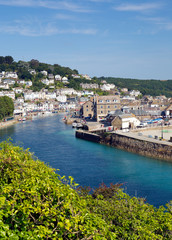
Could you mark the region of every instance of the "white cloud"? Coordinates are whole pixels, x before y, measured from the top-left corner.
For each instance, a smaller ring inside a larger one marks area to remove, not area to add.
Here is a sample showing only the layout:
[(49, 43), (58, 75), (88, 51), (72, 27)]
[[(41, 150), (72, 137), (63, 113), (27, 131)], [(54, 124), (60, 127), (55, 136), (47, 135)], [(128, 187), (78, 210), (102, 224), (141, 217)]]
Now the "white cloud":
[(0, 31), (1, 33), (14, 34), (18, 34), (24, 36), (36, 37), (43, 36), (51, 36), (59, 34), (75, 34), (90, 35), (94, 35), (98, 32), (97, 31), (96, 29), (87, 28), (85, 29), (75, 28), (61, 29), (57, 27), (54, 23), (44, 23), (37, 19), (32, 19), (32, 20), (28, 18), (27, 20), (22, 20), (24, 21), (18, 20), (16, 21), (12, 24), (4, 23), (0, 24)]
[(66, 20), (73, 20), (76, 18), (67, 14), (56, 14), (55, 19)]
[(160, 17), (151, 17), (147, 18), (140, 18), (141, 20), (146, 21), (149, 23), (152, 23), (158, 26), (159, 28), (159, 30), (172, 30), (172, 21), (169, 21), (164, 18)]
[(0, 5), (10, 6), (23, 7), (40, 7), (52, 9), (59, 9), (71, 11), (76, 12), (90, 12), (90, 10), (83, 7), (79, 5), (73, 3), (66, 0), (57, 1), (53, 0), (33, 0), (0, 0)]
[(157, 9), (161, 7), (162, 6), (158, 3), (143, 3), (141, 4), (123, 4), (117, 7), (114, 7), (115, 10), (120, 11), (139, 11), (139, 12), (151, 10)]

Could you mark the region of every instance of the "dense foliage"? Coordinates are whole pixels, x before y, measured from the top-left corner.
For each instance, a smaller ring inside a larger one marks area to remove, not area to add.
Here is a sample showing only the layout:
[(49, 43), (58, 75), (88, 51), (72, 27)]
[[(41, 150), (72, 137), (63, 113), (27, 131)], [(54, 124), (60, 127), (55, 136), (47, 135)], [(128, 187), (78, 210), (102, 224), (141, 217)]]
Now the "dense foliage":
[(107, 187), (103, 184), (100, 187), (89, 194), (89, 188), (80, 188), (76, 189), (77, 184), (74, 183), (71, 176), (68, 180), (58, 174), (54, 170), (38, 160), (33, 160), (33, 155), (27, 150), (23, 150), (21, 147), (12, 145), (10, 142), (3, 142), (0, 146), (1, 147), (0, 154), (0, 239), (9, 239), (13, 240), (26, 239), (108, 239), (158, 239), (172, 239), (172, 208), (170, 203), (165, 210), (163, 206), (157, 209), (150, 205), (146, 204), (143, 199), (131, 198), (121, 190), (118, 184)]
[(76, 74), (79, 72), (75, 69), (73, 70), (68, 67), (64, 67), (57, 64), (51, 65), (52, 64), (42, 63), (37, 60), (33, 59), (32, 60), (27, 62), (25, 61), (21, 61), (15, 62), (11, 56), (5, 56), (7, 57), (0, 56), (0, 71), (14, 71), (18, 73), (19, 78), (26, 79), (30, 79), (34, 76), (27, 71), (33, 69), (34, 70), (39, 73), (40, 72), (44, 70), (55, 75), (58, 74), (59, 74), (62, 76)]
[(2, 96), (1, 98), (0, 96), (0, 120), (4, 119), (6, 117), (12, 116), (13, 114), (14, 109), (14, 105), (13, 101), (10, 97), (6, 96)]
[(155, 96), (164, 95), (168, 97), (172, 97), (172, 80), (163, 81), (159, 80), (142, 80), (134, 79), (122, 78), (102, 77), (98, 79), (101, 80), (105, 80), (109, 83), (114, 83), (117, 87), (122, 88), (128, 88), (128, 90), (134, 90), (132, 89), (138, 90), (144, 95), (148, 95)]

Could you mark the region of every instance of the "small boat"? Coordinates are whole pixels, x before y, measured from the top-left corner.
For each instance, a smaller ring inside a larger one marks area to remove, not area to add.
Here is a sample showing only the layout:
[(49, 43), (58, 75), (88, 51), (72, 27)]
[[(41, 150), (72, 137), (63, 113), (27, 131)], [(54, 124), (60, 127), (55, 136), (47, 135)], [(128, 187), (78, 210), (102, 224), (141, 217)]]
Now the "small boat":
[(23, 118), (19, 118), (18, 121), (26, 121), (26, 118), (24, 116)]
[(78, 123), (77, 122), (73, 122), (72, 125), (73, 128), (76, 128)]
[(79, 128), (83, 128), (83, 124), (81, 123), (77, 123), (76, 129), (77, 128), (78, 129)]

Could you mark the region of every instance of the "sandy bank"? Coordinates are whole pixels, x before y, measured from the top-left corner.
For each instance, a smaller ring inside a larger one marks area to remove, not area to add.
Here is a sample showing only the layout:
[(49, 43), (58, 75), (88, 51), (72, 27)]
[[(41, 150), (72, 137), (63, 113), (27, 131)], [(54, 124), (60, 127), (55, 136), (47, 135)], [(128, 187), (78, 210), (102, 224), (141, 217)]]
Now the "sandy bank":
[(18, 121), (14, 119), (15, 120), (11, 120), (4, 122), (0, 122), (0, 129), (11, 126), (12, 125), (18, 122)]

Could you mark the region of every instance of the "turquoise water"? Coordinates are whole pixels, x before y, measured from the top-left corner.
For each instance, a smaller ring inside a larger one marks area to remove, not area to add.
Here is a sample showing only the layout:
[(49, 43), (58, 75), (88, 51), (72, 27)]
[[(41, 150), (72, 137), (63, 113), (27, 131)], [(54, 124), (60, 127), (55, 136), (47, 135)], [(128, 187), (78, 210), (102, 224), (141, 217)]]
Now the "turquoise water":
[(90, 142), (75, 138), (75, 130), (69, 125), (65, 125), (62, 120), (63, 115), (54, 115), (54, 116), (37, 119), (17, 124), (13, 126), (0, 130), (0, 137), (1, 141), (11, 137), (14, 143), (19, 144), (25, 148), (29, 148), (38, 158), (56, 169), (60, 169), (59, 174), (67, 176), (73, 176), (77, 183), (83, 186), (97, 187), (103, 182), (108, 185), (111, 183), (124, 183), (123, 187), (125, 192), (133, 196), (143, 197), (147, 199), (147, 202), (155, 206), (164, 205), (172, 199), (172, 163), (169, 163), (141, 156), (99, 144)]

